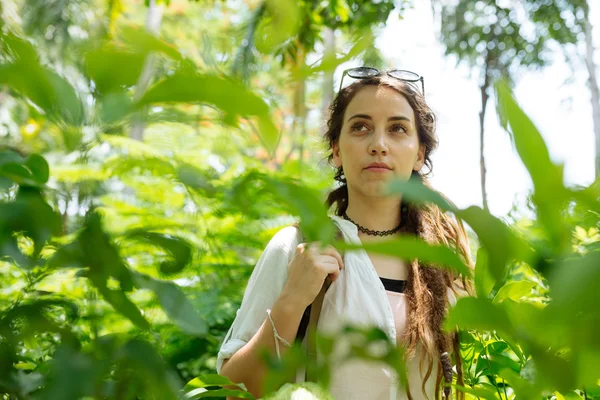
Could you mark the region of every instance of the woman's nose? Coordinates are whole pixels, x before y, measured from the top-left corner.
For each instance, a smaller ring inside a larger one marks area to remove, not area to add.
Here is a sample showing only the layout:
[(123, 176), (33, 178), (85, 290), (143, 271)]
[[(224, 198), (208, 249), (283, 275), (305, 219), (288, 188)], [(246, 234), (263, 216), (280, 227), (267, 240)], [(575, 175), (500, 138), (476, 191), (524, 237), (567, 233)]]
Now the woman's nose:
[(372, 154), (378, 154), (376, 153), (386, 154), (388, 150), (385, 133), (376, 131), (372, 134), (372, 139), (369, 148), (369, 153)]

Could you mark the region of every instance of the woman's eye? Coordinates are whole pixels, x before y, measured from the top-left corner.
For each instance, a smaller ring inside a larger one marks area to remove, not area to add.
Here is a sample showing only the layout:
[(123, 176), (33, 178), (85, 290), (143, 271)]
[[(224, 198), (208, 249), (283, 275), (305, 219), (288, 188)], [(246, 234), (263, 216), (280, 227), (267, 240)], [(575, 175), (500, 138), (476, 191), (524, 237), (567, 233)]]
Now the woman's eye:
[(398, 125), (393, 125), (390, 130), (393, 132), (400, 133), (406, 133), (407, 131), (407, 130), (403, 125), (397, 124)]
[(368, 130), (368, 128), (365, 124), (361, 123), (357, 123), (353, 125), (352, 124), (351, 131), (355, 131), (359, 132), (363, 131)]

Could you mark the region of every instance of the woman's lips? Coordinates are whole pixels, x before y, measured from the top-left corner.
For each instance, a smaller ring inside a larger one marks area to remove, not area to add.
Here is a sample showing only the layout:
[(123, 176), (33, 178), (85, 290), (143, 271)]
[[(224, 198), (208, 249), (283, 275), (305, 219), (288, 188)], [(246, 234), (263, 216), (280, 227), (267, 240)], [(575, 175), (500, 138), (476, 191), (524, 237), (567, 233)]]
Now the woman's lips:
[(369, 167), (365, 169), (372, 172), (379, 172), (379, 173), (383, 172), (387, 172), (391, 171), (390, 169), (383, 167)]

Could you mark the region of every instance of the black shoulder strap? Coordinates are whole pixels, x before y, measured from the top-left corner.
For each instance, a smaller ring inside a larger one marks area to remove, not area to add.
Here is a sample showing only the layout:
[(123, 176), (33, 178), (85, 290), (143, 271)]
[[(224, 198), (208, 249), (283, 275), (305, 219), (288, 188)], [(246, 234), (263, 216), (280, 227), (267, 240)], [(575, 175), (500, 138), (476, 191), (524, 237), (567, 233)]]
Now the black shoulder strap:
[[(317, 306), (317, 314), (313, 316), (313, 325), (316, 325), (321, 309), (324, 293), (328, 290), (331, 283), (330, 279), (326, 279), (324, 286), (324, 291), (322, 295), (318, 296), (313, 303), (306, 308), (301, 319), (296, 338), (296, 342), (302, 342), (306, 335), (309, 326), (311, 322), (311, 312), (313, 305)], [(292, 224), (299, 230), (300, 238), (300, 243), (302, 243), (304, 239), (302, 231), (298, 222)], [(338, 239), (341, 239), (342, 237), (341, 231), (338, 229), (336, 234)]]

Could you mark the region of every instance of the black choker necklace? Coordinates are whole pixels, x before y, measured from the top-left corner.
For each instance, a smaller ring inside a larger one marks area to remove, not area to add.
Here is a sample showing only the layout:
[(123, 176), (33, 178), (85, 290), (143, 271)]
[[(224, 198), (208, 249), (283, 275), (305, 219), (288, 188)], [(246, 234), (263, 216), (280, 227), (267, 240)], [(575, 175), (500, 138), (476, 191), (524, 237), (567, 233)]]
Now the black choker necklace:
[(346, 212), (341, 216), (345, 219), (351, 222), (356, 225), (359, 231), (365, 234), (375, 236), (388, 236), (397, 233), (403, 226), (406, 219), (406, 214), (407, 208), (404, 204), (401, 208), (401, 221), (399, 225), (395, 228), (390, 230), (383, 231), (371, 230), (364, 227), (360, 225), (347, 216)]

